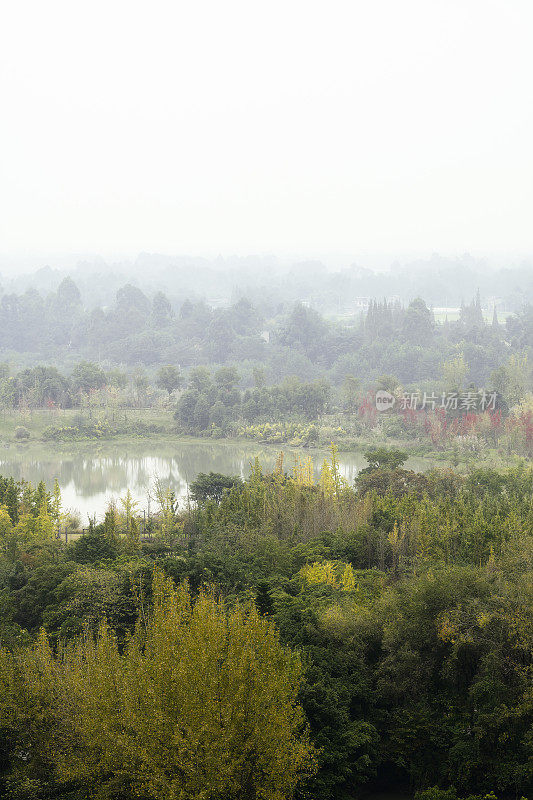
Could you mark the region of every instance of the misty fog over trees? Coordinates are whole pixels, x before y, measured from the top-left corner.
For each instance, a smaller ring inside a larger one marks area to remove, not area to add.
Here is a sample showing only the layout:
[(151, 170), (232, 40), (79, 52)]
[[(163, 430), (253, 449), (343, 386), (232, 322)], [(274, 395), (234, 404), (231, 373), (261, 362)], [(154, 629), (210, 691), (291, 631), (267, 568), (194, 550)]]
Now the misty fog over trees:
[(365, 381), (390, 373), (404, 384), (439, 377), (443, 361), (462, 351), (467, 364), (466, 382), (486, 383), (504, 358), (531, 345), (533, 282), (527, 266), (492, 270), (457, 262), (454, 269), (444, 258), (380, 274), (355, 267), (336, 274), (317, 264), (298, 264), (284, 275), (279, 272), (249, 272), (245, 263), (226, 269), (197, 263), (194, 268), (161, 266), (160, 259), (140, 256), (130, 281), (118, 272), (104, 278), (86, 266), (66, 276), (47, 268), (28, 278), (2, 282), (0, 305), (0, 358), (18, 367), (31, 366), (36, 358), (40, 363), (72, 368), (83, 359), (111, 366), (121, 365), (155, 367), (171, 363), (185, 369), (203, 364), (238, 364), (244, 385), (253, 385), (253, 368), (260, 365), (269, 384), (294, 374), (305, 381), (325, 377), (339, 385), (349, 373)]
[(405, 303), (420, 295), (431, 307), (458, 307), (479, 290), (486, 301), (502, 310), (519, 311), (525, 302), (533, 302), (532, 263), (526, 259), (506, 258), (479, 259), (466, 255), (455, 258), (436, 255), (416, 260), (391, 261), (378, 269), (357, 263), (341, 268), (317, 260), (297, 261), (265, 256), (231, 257), (212, 259), (185, 256), (175, 257), (144, 253), (131, 262), (108, 263), (102, 259), (72, 263), (68, 269), (55, 267), (53, 262), (47, 266), (13, 274), (9, 259), (3, 257), (0, 268), (0, 286), (2, 294), (22, 294), (28, 289), (36, 289), (44, 296), (57, 289), (64, 278), (71, 276), (79, 289), (83, 306), (87, 309), (113, 306), (117, 290), (131, 282), (151, 298), (158, 291), (163, 291), (175, 309), (186, 299), (230, 304), (245, 296), (268, 317), (279, 310), (279, 306), (303, 301), (308, 302), (319, 311), (330, 313), (353, 313), (355, 301), (362, 298), (396, 298)]

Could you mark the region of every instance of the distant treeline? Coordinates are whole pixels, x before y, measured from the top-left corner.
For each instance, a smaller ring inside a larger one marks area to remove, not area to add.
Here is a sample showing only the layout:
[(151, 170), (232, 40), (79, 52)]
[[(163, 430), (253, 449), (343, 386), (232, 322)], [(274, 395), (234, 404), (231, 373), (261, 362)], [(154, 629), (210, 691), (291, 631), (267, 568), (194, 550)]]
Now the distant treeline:
[(33, 287), (44, 294), (57, 289), (63, 279), (70, 273), (80, 290), (84, 307), (111, 307), (116, 293), (127, 282), (133, 283), (151, 297), (157, 290), (163, 290), (174, 308), (179, 308), (187, 297), (192, 299), (209, 298), (215, 303), (232, 304), (242, 296), (247, 296), (264, 317), (269, 318), (289, 309), (298, 301), (305, 301), (324, 314), (350, 313), (365, 298), (396, 297), (405, 305), (416, 296), (424, 297), (427, 303), (436, 307), (449, 306), (457, 308), (479, 289), (490, 305), (509, 311), (519, 311), (525, 303), (533, 303), (533, 272), (531, 262), (493, 264), (464, 255), (458, 258), (447, 258), (434, 254), (430, 257), (392, 265), (390, 269), (374, 269), (358, 264), (340, 268), (330, 268), (318, 260), (308, 260), (285, 265), (273, 257), (236, 257), (212, 260), (195, 257), (168, 257), (155, 254), (141, 254), (133, 263), (107, 264), (101, 259), (80, 264), (72, 270), (67, 271), (44, 267), (30, 274), (13, 277), (1, 276), (0, 282), (5, 294), (20, 294)]
[[(119, 292), (114, 310), (84, 313), (72, 282), (45, 301), (36, 319), (41, 320), (51, 313), (49, 337), (61, 298), (69, 297), (78, 314), (77, 333), (71, 331), (69, 360), (75, 355), (76, 335), (82, 338), (83, 324), (98, 317), (102, 322), (90, 334), (112, 339), (98, 350), (100, 355), (150, 341), (154, 348), (136, 364), (128, 362), (113, 367), (109, 361), (77, 360), (70, 368), (41, 365), (14, 371), (6, 361), (0, 365), (0, 401), (4, 408), (47, 407), (75, 408), (92, 400), (97, 405), (147, 406), (170, 399), (177, 390), (185, 389), (180, 398), (177, 417), (186, 429), (205, 430), (213, 424), (223, 428), (227, 422), (273, 421), (290, 418), (317, 419), (333, 398), (332, 408), (347, 413), (360, 406), (362, 390), (381, 388), (393, 392), (400, 387), (434, 390), (494, 388), (508, 408), (521, 401), (531, 388), (531, 371), (528, 356), (533, 340), (533, 306), (499, 324), (496, 313), (491, 323), (484, 322), (479, 297), (461, 309), (460, 320), (438, 324), (422, 299), (413, 300), (406, 309), (398, 303), (372, 302), (363, 318), (355, 325), (330, 323), (313, 310), (297, 304), (290, 313), (265, 323), (249, 301), (242, 299), (226, 311), (214, 311), (202, 303), (185, 302), (176, 313), (161, 293), (150, 302), (137, 288), (127, 286)], [(144, 332), (117, 339), (129, 317), (136, 316)], [(0, 325), (0, 339), (13, 336), (13, 325)], [(154, 344), (173, 340), (174, 344), (159, 350)], [(268, 324), (269, 337), (261, 338), (260, 331)], [(23, 320), (24, 303), (19, 303), (17, 312)], [(6, 314), (5, 296), (0, 313)], [(58, 317), (64, 325), (66, 312)], [(79, 357), (88, 351), (80, 346)]]
[(440, 379), (444, 361), (462, 353), (467, 367), (464, 381), (486, 386), (491, 374), (513, 353), (524, 355), (533, 343), (533, 307), (527, 307), (501, 324), (496, 315), (490, 324), (484, 321), (479, 296), (471, 303), (462, 307), (459, 320), (436, 323), (426, 303), (418, 297), (405, 307), (398, 302), (372, 301), (364, 314), (342, 322), (327, 320), (315, 310), (299, 303), (287, 309), (283, 304), (269, 317), (244, 297), (226, 309), (213, 309), (204, 302), (185, 301), (175, 308), (166, 295), (158, 291), (150, 299), (138, 288), (128, 284), (117, 291), (114, 307), (85, 310), (77, 285), (67, 277), (56, 292), (43, 297), (33, 288), (20, 295), (3, 295), (0, 302), (0, 346), (4, 359), (21, 364), (36, 360), (71, 365), (88, 360), (110, 367), (120, 365), (152, 369), (168, 364), (186, 369), (200, 365), (238, 364), (245, 383), (251, 386), (254, 367), (263, 367), (267, 384), (277, 383), (286, 376), (296, 376), (303, 380), (327, 379), (339, 386), (349, 373), (365, 383), (384, 375), (392, 375), (402, 384)]

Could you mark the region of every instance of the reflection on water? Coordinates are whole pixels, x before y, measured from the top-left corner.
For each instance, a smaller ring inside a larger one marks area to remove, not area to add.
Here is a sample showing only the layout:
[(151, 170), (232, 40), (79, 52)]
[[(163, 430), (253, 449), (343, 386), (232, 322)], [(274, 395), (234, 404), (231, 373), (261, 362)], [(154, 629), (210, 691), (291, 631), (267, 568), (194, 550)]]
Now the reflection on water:
[[(148, 495), (156, 477), (173, 490), (182, 503), (186, 501), (188, 484), (201, 472), (219, 472), (225, 474), (247, 476), (251, 463), (257, 456), (265, 470), (273, 469), (277, 456), (276, 449), (259, 445), (242, 445), (220, 442), (195, 442), (178, 440), (174, 443), (146, 442), (141, 444), (96, 446), (83, 443), (71, 450), (10, 448), (0, 452), (0, 474), (29, 481), (35, 485), (42, 479), (51, 490), (56, 477), (61, 489), (64, 508), (78, 510), (84, 522), (88, 514), (102, 516), (110, 500), (125, 494), (128, 487), (142, 510), (148, 508)], [(367, 464), (361, 453), (340, 453), (339, 458), (341, 473), (352, 484), (357, 472)], [(427, 469), (432, 463), (423, 459), (410, 459), (408, 467), (418, 470)], [(294, 452), (286, 450), (286, 469), (291, 470), (296, 456), (306, 456), (310, 453)], [(316, 479), (325, 455), (322, 451), (311, 452), (314, 459)]]

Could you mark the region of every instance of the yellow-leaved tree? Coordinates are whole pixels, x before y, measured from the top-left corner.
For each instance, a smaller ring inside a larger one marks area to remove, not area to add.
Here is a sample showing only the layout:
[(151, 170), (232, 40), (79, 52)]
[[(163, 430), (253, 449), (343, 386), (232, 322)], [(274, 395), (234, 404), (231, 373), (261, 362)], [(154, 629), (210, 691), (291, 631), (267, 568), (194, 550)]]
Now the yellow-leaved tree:
[(95, 639), (88, 635), (54, 657), (41, 638), (30, 659), (43, 658), (41, 669), (29, 668), (31, 680), (44, 683), (36, 691), (38, 696), (52, 697), (58, 723), (46, 748), (60, 780), (72, 786), (81, 784), (102, 797), (121, 786), (126, 792), (155, 800), (239, 800), (250, 797), (260, 800), (283, 800), (292, 796), (299, 781), (316, 770), (315, 755), (297, 696), (303, 672), (299, 658), (281, 644), (273, 624), (258, 614), (254, 607), (238, 606), (228, 612), (223, 602), (206, 590), (193, 600), (186, 583), (176, 588), (171, 580), (156, 572), (154, 579), (154, 604), (151, 616), (138, 624), (135, 633), (121, 652), (113, 632), (103, 622)]
[(9, 513), (7, 507), (4, 505), (0, 505), (0, 550), (3, 544), (5, 544), (8, 538), (12, 533), (13, 527)]

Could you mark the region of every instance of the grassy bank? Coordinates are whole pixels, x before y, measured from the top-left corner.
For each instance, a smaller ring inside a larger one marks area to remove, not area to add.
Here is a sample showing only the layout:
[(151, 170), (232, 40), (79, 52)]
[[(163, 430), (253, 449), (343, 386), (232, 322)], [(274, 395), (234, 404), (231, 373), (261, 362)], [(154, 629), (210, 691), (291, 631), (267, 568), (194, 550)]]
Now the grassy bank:
[(107, 444), (130, 449), (133, 445), (152, 442), (163, 448), (176, 442), (195, 443), (203, 447), (218, 444), (253, 449), (258, 446), (269, 451), (299, 452), (303, 449), (317, 459), (324, 453), (333, 439), (343, 454), (360, 454), (371, 447), (393, 447), (406, 451), (411, 459), (427, 459), (445, 466), (454, 466), (459, 469), (481, 464), (499, 468), (525, 460), (520, 456), (495, 447), (486, 447), (479, 451), (436, 449), (431, 442), (389, 436), (382, 432), (372, 431), (363, 436), (342, 436), (330, 425), (318, 426), (319, 436), (317, 441), (307, 445), (296, 441), (272, 441), (244, 436), (216, 437), (184, 434), (178, 430), (171, 409), (151, 408), (110, 409), (61, 409), (1, 410), (0, 415), (0, 447), (44, 452), (49, 450), (70, 451), (81, 444), (92, 450), (98, 450)]
[(170, 412), (160, 409), (144, 409), (128, 408), (114, 410), (90, 409), (86, 410), (70, 409), (3, 410), (0, 415), (0, 440), (4, 443), (20, 443), (36, 441), (64, 441), (106, 439), (124, 436), (128, 438), (145, 437), (163, 437), (172, 434), (176, 429)]

